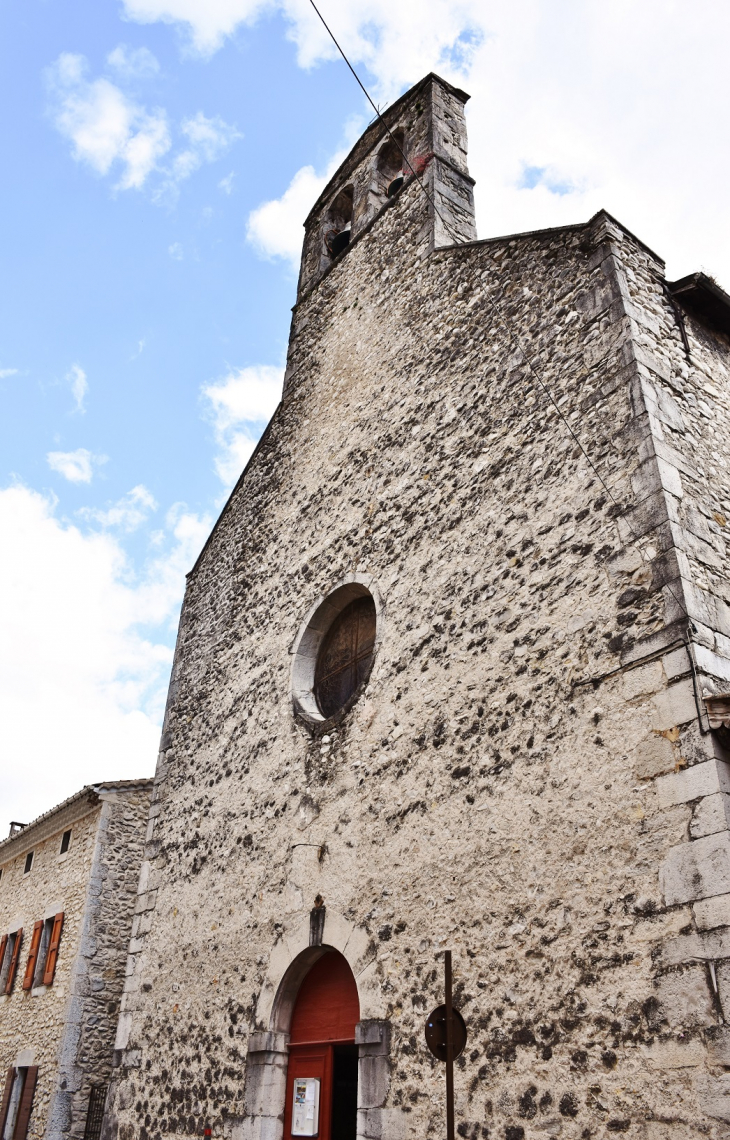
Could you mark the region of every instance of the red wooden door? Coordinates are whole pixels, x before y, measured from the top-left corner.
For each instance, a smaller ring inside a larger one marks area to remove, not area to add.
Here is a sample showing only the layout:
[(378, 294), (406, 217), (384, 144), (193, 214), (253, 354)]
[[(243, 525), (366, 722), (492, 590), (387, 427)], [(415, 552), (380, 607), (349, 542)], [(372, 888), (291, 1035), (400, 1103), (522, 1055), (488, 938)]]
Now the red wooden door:
[(284, 1129), (284, 1140), (293, 1140), (291, 1131), (294, 1078), (312, 1077), (320, 1080), (319, 1140), (331, 1140), (333, 1076), (333, 1051), (335, 1046), (354, 1043), (355, 1026), (359, 1018), (359, 1000), (355, 981), (346, 959), (336, 951), (330, 951), (318, 960), (306, 976), (297, 995), (291, 1022)]
[(301, 1077), (315, 1078), (320, 1081), (319, 1127), (317, 1135), (322, 1140), (330, 1140), (331, 1130), (331, 1091), (333, 1058), (331, 1045), (312, 1046), (290, 1046), (287, 1079), (287, 1097), (285, 1111), (284, 1134), (286, 1138), (291, 1137), (291, 1130), (293, 1106), (294, 1080)]

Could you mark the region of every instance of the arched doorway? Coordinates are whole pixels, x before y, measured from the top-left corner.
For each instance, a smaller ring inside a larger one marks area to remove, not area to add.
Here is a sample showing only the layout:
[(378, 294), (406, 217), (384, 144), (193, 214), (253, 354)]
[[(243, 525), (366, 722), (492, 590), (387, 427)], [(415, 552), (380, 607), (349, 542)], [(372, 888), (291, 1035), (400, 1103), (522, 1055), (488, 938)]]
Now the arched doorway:
[(298, 991), (291, 1018), (284, 1126), (284, 1140), (292, 1140), (300, 1136), (316, 1136), (321, 1140), (357, 1140), (357, 1093), (358, 1051), (355, 1042), (355, 1028), (360, 1016), (359, 1001), (356, 983), (346, 959), (338, 951), (330, 950), (320, 957), (305, 976)]

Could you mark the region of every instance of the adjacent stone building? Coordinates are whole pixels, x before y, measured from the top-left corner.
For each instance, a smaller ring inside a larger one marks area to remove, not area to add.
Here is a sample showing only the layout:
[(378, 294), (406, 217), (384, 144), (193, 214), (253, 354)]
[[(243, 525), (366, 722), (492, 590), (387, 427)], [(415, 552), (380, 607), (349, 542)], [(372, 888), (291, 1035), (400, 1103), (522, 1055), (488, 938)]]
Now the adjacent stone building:
[(443, 1069), (424, 1047), (424, 1018), (442, 999), (443, 948), (455, 954), (455, 995), (470, 1035), (456, 1071), (457, 1132), (467, 1138), (726, 1137), (730, 1131), (730, 775), (725, 748), (730, 680), (730, 300), (708, 276), (667, 282), (661, 258), (605, 211), (583, 224), (477, 241), (467, 161), (463, 93), (431, 74), (372, 123), (320, 196), (308, 219), (282, 401), (188, 579), (162, 740), (105, 1124), (109, 1140), (212, 1135), (240, 1140), (436, 1138), (444, 1135)]
[(0, 1137), (4, 1140), (62, 1140), (97, 1140), (100, 1131), (142, 855), (152, 780), (106, 782), (89, 786), (27, 826), (13, 824), (10, 837), (0, 843), (0, 1075)]

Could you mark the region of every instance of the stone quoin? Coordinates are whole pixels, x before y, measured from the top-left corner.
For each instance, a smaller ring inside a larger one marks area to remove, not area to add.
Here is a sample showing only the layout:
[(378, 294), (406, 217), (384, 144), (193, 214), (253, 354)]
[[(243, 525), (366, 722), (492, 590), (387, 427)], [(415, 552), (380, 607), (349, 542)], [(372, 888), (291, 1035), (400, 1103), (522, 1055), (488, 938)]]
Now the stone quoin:
[(722, 696), (730, 687), (730, 587), (727, 546), (730, 505), (730, 299), (704, 274), (669, 283), (661, 259), (605, 211), (585, 223), (477, 241), (464, 114), (467, 95), (431, 74), (390, 107), (367, 129), (316, 202), (307, 220), (282, 400), (187, 581), (155, 784), (104, 1125), (105, 1140), (211, 1135), (236, 1140), (280, 1140), (311, 1133), (316, 1096), (324, 1140), (393, 1140), (444, 1135), (443, 1069), (425, 1047), (424, 1018), (443, 998), (443, 948), (454, 951), (454, 999), (470, 1035), (455, 1072), (457, 1134), (466, 1138), (601, 1137), (618, 1132), (650, 1140), (726, 1137), (730, 1121), (730, 775), (722, 732)]

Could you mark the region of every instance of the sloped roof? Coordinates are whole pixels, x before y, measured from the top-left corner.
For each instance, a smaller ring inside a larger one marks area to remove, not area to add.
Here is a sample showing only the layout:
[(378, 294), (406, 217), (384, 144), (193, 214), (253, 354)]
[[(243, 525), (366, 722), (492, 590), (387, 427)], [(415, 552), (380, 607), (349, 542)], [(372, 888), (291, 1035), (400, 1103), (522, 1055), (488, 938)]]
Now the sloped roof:
[(701, 272), (696, 272), (673, 282), (667, 282), (667, 287), (673, 298), (701, 322), (730, 336), (730, 298), (713, 278)]
[[(0, 861), (4, 861), (6, 857), (15, 857), (15, 848), (19, 851), (59, 829), (64, 815), (77, 815), (85, 800), (90, 808), (98, 803), (103, 792), (151, 787), (153, 783), (152, 777), (133, 780), (103, 781), (85, 786), (73, 795), (32, 821), (21, 830), (0, 841)], [(52, 826), (55, 819), (56, 827)]]

